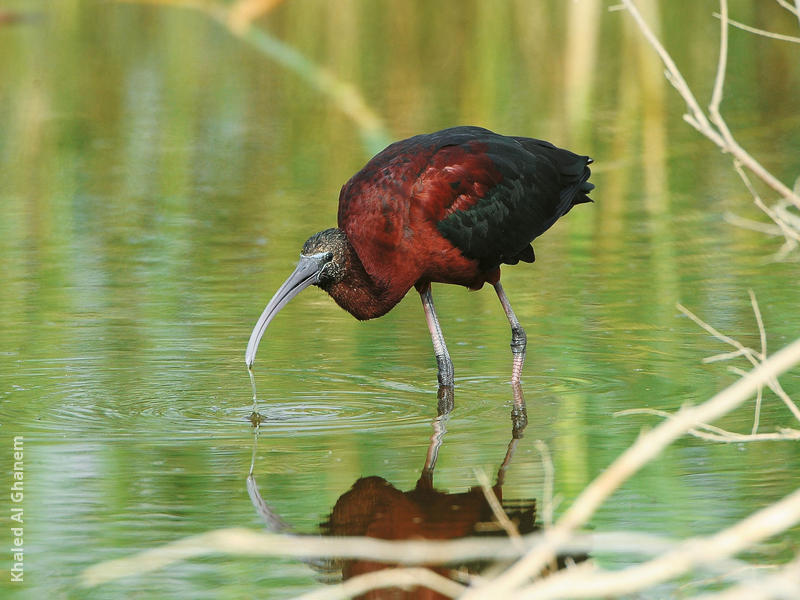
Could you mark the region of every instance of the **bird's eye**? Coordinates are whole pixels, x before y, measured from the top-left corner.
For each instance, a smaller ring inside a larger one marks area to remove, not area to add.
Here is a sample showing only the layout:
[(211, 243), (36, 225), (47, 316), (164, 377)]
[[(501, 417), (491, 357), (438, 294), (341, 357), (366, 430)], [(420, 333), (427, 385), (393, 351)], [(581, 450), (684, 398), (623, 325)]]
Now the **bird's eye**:
[(334, 256), (332, 252), (327, 252), (325, 255), (325, 261), (328, 262), (332, 261)]

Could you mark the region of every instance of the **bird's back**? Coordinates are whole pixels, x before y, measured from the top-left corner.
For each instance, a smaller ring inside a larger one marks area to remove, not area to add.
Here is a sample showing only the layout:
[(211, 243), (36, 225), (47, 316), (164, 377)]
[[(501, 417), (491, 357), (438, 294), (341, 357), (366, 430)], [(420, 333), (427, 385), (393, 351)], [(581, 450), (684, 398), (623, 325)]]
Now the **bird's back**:
[(378, 280), (391, 278), (400, 287), (407, 286), (403, 293), (423, 275), (431, 280), (479, 286), (482, 275), (495, 270), (502, 263), (532, 262), (534, 257), (530, 242), (545, 231), (576, 204), (591, 201), (586, 195), (594, 186), (588, 182), (591, 159), (532, 138), (502, 136), (478, 127), (456, 127), (429, 134), (419, 135), (393, 144), (377, 155), (342, 188), (339, 207), (339, 227), (344, 230), (368, 272)]

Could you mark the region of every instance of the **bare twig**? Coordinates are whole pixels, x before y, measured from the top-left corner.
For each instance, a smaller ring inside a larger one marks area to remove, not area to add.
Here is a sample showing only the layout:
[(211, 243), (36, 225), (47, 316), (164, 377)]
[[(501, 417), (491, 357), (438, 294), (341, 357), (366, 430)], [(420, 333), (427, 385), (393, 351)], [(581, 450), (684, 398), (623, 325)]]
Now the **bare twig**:
[[(727, 357), (740, 356), (744, 356), (754, 367), (763, 362), (766, 357), (751, 348), (746, 347), (736, 340), (728, 336), (721, 333), (712, 326), (701, 319), (681, 304), (677, 304), (677, 308), (697, 324), (718, 339), (735, 347), (738, 352), (726, 354)], [(800, 420), (800, 409), (792, 400), (784, 390), (777, 380), (772, 379), (766, 382), (767, 386), (781, 399), (796, 419)], [(720, 360), (723, 355), (717, 355), (705, 360), (710, 363), (713, 360)], [(756, 318), (760, 320), (760, 313)]]
[[(667, 78), (686, 102), (689, 112), (683, 117), (688, 123), (713, 142), (723, 151), (731, 153), (735, 159), (759, 177), (763, 182), (800, 209), (800, 196), (769, 172), (751, 155), (738, 144), (719, 113), (719, 103), (721, 99), (724, 80), (720, 72), (725, 68), (727, 61), (727, 33), (721, 42), (720, 55), (713, 96), (708, 116), (701, 108), (693, 93), (669, 54), (644, 20), (632, 0), (621, 0), (625, 7), (634, 19), (643, 35), (658, 54), (667, 69)], [(722, 29), (727, 32), (727, 0), (721, 0)]]
[(727, 352), (703, 358), (702, 363), (708, 363), (717, 362), (721, 361), (728, 360), (754, 352), (749, 348), (742, 348), (744, 349)]
[[(714, 337), (721, 341), (737, 348), (739, 355), (750, 356), (757, 353), (751, 349), (742, 345), (740, 342), (720, 332), (712, 326), (701, 319), (679, 302), (676, 306), (681, 312)], [(755, 365), (755, 359), (751, 357), (751, 361)], [(760, 359), (763, 357), (757, 357)]]
[(520, 534), (515, 524), (509, 518), (503, 509), (501, 504), (493, 490), (490, 482), (485, 472), (475, 468), (474, 473), (482, 489), (484, 496), (500, 526), (504, 529), (514, 545), (519, 548), (522, 548)]
[[(519, 557), (520, 553), (511, 546), (506, 539), (480, 537), (449, 541), (398, 542), (356, 537), (329, 538), (256, 532), (240, 528), (226, 528), (188, 537), (124, 558), (102, 562), (86, 569), (82, 575), (83, 585), (94, 586), (132, 575), (141, 575), (185, 559), (216, 554), (227, 556), (260, 556), (293, 557), (302, 559), (331, 557), (365, 559), (381, 562), (414, 564), (421, 562), (432, 565), (477, 560), (503, 560)], [(673, 550), (682, 542), (650, 534), (622, 532), (577, 533), (559, 549), (565, 553), (603, 552), (640, 557), (654, 557)], [(734, 559), (724, 559), (709, 567), (712, 573), (722, 573), (749, 568), (747, 563)], [(526, 550), (541, 542), (541, 534), (529, 534), (522, 537)], [(402, 572), (390, 585), (403, 585), (405, 576)], [(413, 562), (412, 553), (421, 549)]]
[[(753, 27), (731, 19), (727, 19), (727, 22), (731, 25), (745, 31), (773, 39), (795, 43), (800, 43), (800, 37), (785, 35)], [(721, 18), (720, 13), (713, 13), (714, 17)]]
[(709, 106), (709, 112), (713, 119), (716, 115), (724, 127), (724, 122), (719, 113), (719, 108), (722, 100), (725, 76), (727, 65), (728, 43), (728, 31), (727, 0), (720, 0), (721, 15), (720, 16), (721, 23), (720, 34), (720, 45), (717, 69), (715, 79), (711, 100)]
[(751, 436), (757, 435), (758, 428), (760, 423), (760, 414), (763, 398), (763, 387), (758, 387), (757, 393), (754, 405), (754, 413), (753, 424), (751, 428)]
[(782, 7), (796, 16), (800, 21), (800, 0), (795, 0), (795, 5), (793, 6), (786, 0), (776, 0), (777, 3)]
[(778, 213), (778, 207), (771, 208), (766, 205), (754, 188), (750, 180), (738, 161), (735, 160), (733, 164), (735, 169), (750, 192), (756, 205), (766, 214), (771, 218), (778, 227), (777, 234), (781, 234), (785, 237), (785, 242), (776, 259), (780, 260), (797, 247), (800, 240), (800, 223), (796, 224), (791, 223), (787, 215)]
[[(710, 441), (727, 443), (761, 441), (780, 441), (789, 440), (793, 441), (800, 440), (800, 430), (786, 428), (782, 428), (773, 433), (760, 433), (742, 434), (731, 432), (709, 424), (701, 423), (686, 432), (696, 437)], [(658, 409), (640, 408), (638, 409), (629, 409), (616, 412), (613, 416), (625, 416), (635, 414), (649, 414), (669, 418), (673, 417), (672, 413)]]
[[(774, 209), (786, 223), (790, 224), (796, 230), (800, 231), (800, 214), (790, 212), (790, 205), (785, 201), (776, 203)], [(800, 194), (800, 187), (796, 183), (795, 188)], [(797, 181), (800, 181), (799, 177)]]
[(658, 54), (667, 69), (665, 76), (676, 89), (684, 99), (691, 113), (689, 117), (693, 125), (709, 137), (721, 148), (724, 144), (722, 138), (711, 126), (707, 118), (682, 75), (669, 54), (649, 27), (631, 0), (622, 0), (625, 7), (634, 19), (645, 37)]
[[(519, 556), (519, 551), (510, 546), (505, 539), (490, 540), (483, 538), (449, 541), (388, 541), (365, 537), (339, 537), (301, 536), (256, 532), (242, 528), (226, 528), (188, 537), (124, 558), (101, 562), (85, 570), (82, 578), (86, 585), (92, 586), (131, 575), (139, 574), (164, 567), (175, 562), (212, 554), (259, 556), (290, 556), (300, 558), (337, 557), (345, 559), (364, 559), (381, 562), (405, 564), (440, 564), (451, 561), (482, 559), (488, 557), (507, 558)], [(525, 548), (536, 542), (537, 536), (524, 536)]]
[(542, 518), (545, 529), (552, 525), (555, 506), (554, 505), (553, 491), (554, 487), (554, 469), (552, 459), (547, 445), (541, 440), (536, 440), (535, 446), (541, 457), (544, 474), (543, 505)]
[(323, 587), (298, 597), (297, 600), (337, 600), (356, 597), (373, 590), (392, 587), (399, 587), (408, 589), (416, 587), (425, 587), (442, 595), (453, 598), (459, 596), (467, 587), (428, 569), (418, 568), (406, 568), (386, 569), (359, 575), (336, 585)]
[(784, 235), (781, 229), (778, 225), (765, 223), (742, 217), (734, 213), (726, 212), (723, 216), (724, 220), (731, 224), (741, 228), (748, 229), (767, 235), (774, 236), (782, 236)]
[[(363, 559), (396, 564), (423, 564), (431, 565), (489, 559), (502, 560), (516, 558), (542, 541), (541, 533), (520, 536), (524, 547), (521, 551), (510, 545), (506, 539), (481, 537), (447, 541), (389, 541), (366, 537), (329, 537), (292, 535), (253, 531), (242, 528), (224, 528), (184, 538), (123, 558), (101, 562), (86, 569), (81, 576), (85, 585), (92, 586), (162, 568), (179, 561), (215, 554), (234, 556), (275, 556), (305, 559), (335, 556), (344, 559)], [(569, 554), (596, 550), (640, 556), (653, 556), (674, 548), (676, 541), (644, 533), (597, 532), (589, 534), (577, 534), (559, 549)]]
[[(749, 288), (748, 292), (753, 310), (759, 330), (761, 349), (760, 355), (762, 359), (767, 356), (767, 347), (766, 334), (760, 310), (753, 290)], [(751, 432), (753, 435), (757, 433), (760, 417), (760, 412), (763, 394), (763, 388), (759, 388), (756, 399), (754, 411), (754, 420)]]

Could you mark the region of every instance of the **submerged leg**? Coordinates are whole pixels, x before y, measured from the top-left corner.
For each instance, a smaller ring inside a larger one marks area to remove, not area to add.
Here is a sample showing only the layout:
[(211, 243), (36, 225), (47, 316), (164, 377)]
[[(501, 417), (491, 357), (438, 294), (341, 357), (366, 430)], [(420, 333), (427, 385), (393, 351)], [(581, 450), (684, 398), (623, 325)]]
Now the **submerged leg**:
[(429, 284), (419, 291), (425, 313), (427, 323), (431, 336), (438, 367), (438, 381), (440, 386), (453, 387), (454, 377), (453, 365), (445, 343), (441, 328), (435, 313), (430, 284)]
[(512, 383), (519, 383), (525, 358), (526, 346), (526, 334), (515, 314), (499, 281), (493, 285), (511, 326), (512, 333), (511, 346), (513, 356), (512, 379)]

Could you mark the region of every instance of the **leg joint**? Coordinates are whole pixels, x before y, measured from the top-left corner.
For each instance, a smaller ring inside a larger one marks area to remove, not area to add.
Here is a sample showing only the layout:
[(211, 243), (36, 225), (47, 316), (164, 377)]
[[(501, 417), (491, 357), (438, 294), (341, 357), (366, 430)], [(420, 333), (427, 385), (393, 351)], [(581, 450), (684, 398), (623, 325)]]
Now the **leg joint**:
[(524, 352), (526, 347), (527, 337), (523, 328), (518, 324), (512, 328), (511, 350), (516, 354)]

